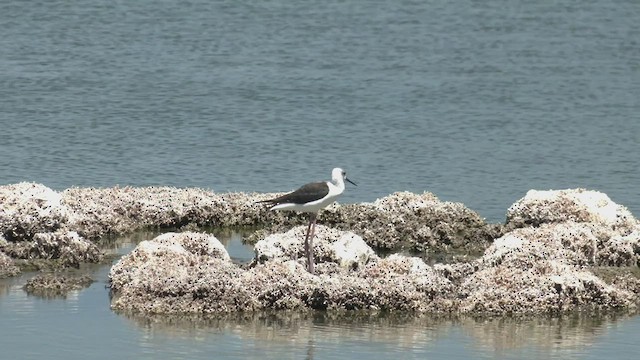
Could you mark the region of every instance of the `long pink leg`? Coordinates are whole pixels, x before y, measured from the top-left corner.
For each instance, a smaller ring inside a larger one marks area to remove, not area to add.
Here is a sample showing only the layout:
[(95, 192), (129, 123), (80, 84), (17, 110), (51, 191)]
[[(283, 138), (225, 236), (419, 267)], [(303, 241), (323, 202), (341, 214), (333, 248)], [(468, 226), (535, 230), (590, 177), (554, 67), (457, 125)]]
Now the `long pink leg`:
[(309, 250), (309, 238), (311, 230), (312, 224), (312, 220), (310, 219), (307, 229), (306, 233), (305, 240), (304, 248), (305, 254), (308, 258)]
[(308, 272), (314, 275), (314, 259), (312, 243), (315, 232), (316, 218), (316, 214), (312, 213), (310, 217), (310, 222), (309, 226), (311, 231), (307, 233), (307, 238), (305, 242), (305, 249), (307, 253), (308, 265)]

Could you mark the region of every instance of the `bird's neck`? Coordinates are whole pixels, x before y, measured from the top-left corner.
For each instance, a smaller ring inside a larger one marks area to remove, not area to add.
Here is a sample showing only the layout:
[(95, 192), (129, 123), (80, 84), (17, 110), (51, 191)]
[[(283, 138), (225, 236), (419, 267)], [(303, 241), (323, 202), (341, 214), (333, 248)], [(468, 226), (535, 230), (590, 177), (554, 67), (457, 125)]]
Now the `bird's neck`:
[(332, 183), (338, 188), (341, 193), (345, 188), (345, 184), (343, 179), (339, 178), (337, 179), (333, 179)]

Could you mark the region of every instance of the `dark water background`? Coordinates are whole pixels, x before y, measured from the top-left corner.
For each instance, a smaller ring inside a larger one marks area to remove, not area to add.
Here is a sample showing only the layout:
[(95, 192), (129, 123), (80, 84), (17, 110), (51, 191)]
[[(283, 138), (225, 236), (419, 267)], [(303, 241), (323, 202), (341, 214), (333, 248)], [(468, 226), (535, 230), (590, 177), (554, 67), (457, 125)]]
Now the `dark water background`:
[[(342, 166), (360, 186), (348, 189), (341, 202), (373, 201), (394, 191), (433, 192), (444, 200), (461, 201), (491, 221), (503, 221), (506, 209), (530, 189), (588, 188), (602, 191), (640, 215), (638, 150), (640, 141), (640, 2), (633, 0), (607, 1), (289, 1), (24, 1), (0, 1), (0, 184), (32, 180), (59, 190), (73, 186), (149, 185), (196, 186), (221, 191), (285, 191), (312, 180), (326, 179), (334, 166)], [(517, 346), (502, 346), (501, 330), (496, 330), (494, 341), (479, 341), (471, 333), (483, 333), (486, 325), (411, 321), (401, 325), (414, 340), (399, 340), (395, 325), (373, 321), (352, 325), (309, 319), (301, 321), (297, 332), (286, 326), (261, 327), (259, 323), (196, 328), (142, 326), (110, 312), (103, 283), (98, 283), (69, 300), (44, 300), (27, 296), (19, 288), (25, 279), (15, 279), (0, 298), (0, 341), (3, 353), (15, 358), (76, 358), (99, 351), (116, 358), (206, 358), (218, 351), (231, 357), (262, 358), (275, 348), (274, 358), (322, 358), (342, 358), (351, 351), (354, 358), (417, 357), (519, 357), (626, 358), (638, 353), (639, 320), (594, 319), (595, 325), (579, 320), (578, 326), (550, 325), (544, 341), (527, 340)], [(525, 322), (507, 326), (506, 333), (531, 326)], [(101, 267), (96, 277), (103, 280), (107, 270)], [(373, 336), (378, 329), (388, 335)]]

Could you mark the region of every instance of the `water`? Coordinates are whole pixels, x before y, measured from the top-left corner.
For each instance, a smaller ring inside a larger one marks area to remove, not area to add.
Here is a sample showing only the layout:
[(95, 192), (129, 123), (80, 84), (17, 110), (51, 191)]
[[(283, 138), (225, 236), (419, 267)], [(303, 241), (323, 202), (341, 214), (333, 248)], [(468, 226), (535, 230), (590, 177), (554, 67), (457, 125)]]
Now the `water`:
[[(637, 354), (636, 335), (640, 329), (640, 317), (617, 314), (594, 316), (571, 314), (560, 318), (534, 317), (520, 319), (506, 318), (483, 319), (416, 316), (402, 313), (377, 315), (358, 313), (343, 315), (321, 312), (306, 314), (295, 312), (278, 312), (271, 314), (239, 314), (208, 320), (195, 317), (144, 317), (113, 313), (109, 307), (107, 276), (110, 266), (84, 266), (80, 271), (97, 280), (88, 289), (72, 292), (65, 298), (44, 298), (26, 295), (21, 286), (34, 274), (26, 274), (12, 279), (0, 279), (0, 342), (3, 348), (2, 359), (111, 359), (115, 358), (156, 359), (198, 359), (221, 358), (256, 359), (342, 359), (346, 357), (357, 359), (387, 359), (391, 358), (414, 359), (436, 358), (455, 359), (495, 359), (548, 358), (571, 359), (634, 358)], [(241, 233), (215, 233), (228, 249), (233, 260), (243, 262), (251, 259), (251, 247), (241, 244)], [(156, 232), (143, 232), (121, 238), (106, 249), (121, 254), (129, 252), (140, 240), (157, 236)]]
[[(0, 143), (0, 184), (34, 180), (58, 190), (74, 186), (152, 185), (195, 186), (221, 191), (286, 191), (312, 180), (327, 178), (333, 166), (343, 166), (360, 186), (347, 189), (340, 202), (372, 201), (394, 191), (433, 192), (444, 200), (461, 201), (491, 221), (503, 221), (507, 207), (531, 189), (584, 187), (602, 191), (640, 215), (638, 152), (640, 141), (640, 4), (636, 1), (378, 1), (332, 0), (316, 3), (285, 1), (240, 2), (234, 1), (56, 1), (26, 2), (10, 0), (0, 3), (0, 123), (3, 137)], [(73, 344), (81, 354), (98, 349), (128, 349), (141, 357), (180, 356), (169, 349), (209, 352), (225, 344), (237, 347), (237, 352), (254, 351), (264, 358), (265, 342), (235, 335), (226, 328), (217, 333), (207, 328), (178, 336), (171, 331), (153, 336), (108, 310), (102, 283), (77, 294), (77, 301), (25, 299), (19, 289), (0, 297), (0, 322), (15, 324), (28, 323), (11, 304), (25, 302), (31, 326), (20, 334), (54, 344), (67, 335), (82, 340)], [(460, 324), (452, 324), (452, 330), (430, 342), (416, 341), (419, 354), (453, 358), (466, 355), (543, 358), (535, 345), (525, 345), (522, 352), (500, 354), (476, 349)], [(639, 351), (630, 337), (639, 327), (638, 318), (603, 323), (585, 352), (559, 354), (566, 357)], [(352, 350), (362, 358), (399, 351), (394, 337), (386, 351), (361, 344), (349, 337), (327, 345), (333, 325), (323, 328), (312, 321), (304, 323), (317, 349), (315, 358), (326, 358)], [(77, 318), (81, 332), (39, 331)], [(559, 338), (567, 335), (562, 327), (553, 328)], [(371, 330), (375, 325), (364, 323), (359, 331)], [(29, 350), (48, 354), (42, 345)], [(73, 358), (60, 350), (58, 358)]]

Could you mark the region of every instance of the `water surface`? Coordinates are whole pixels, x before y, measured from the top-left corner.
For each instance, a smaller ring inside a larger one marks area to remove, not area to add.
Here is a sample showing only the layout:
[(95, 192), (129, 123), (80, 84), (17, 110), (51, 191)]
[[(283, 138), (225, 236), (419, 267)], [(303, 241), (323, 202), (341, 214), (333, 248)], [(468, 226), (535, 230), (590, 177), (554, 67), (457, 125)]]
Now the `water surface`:
[[(6, 1), (0, 2), (0, 129), (0, 185), (31, 180), (60, 190), (73, 186), (153, 185), (194, 186), (221, 191), (287, 191), (312, 180), (327, 179), (333, 166), (342, 166), (360, 186), (348, 188), (341, 202), (371, 201), (395, 191), (432, 192), (444, 200), (461, 201), (491, 221), (503, 221), (506, 209), (530, 189), (588, 188), (603, 191), (638, 215), (640, 211), (638, 152), (640, 141), (640, 2), (633, 0), (605, 1), (439, 1), (391, 1), (329, 0), (315, 3), (277, 0), (248, 2), (226, 0), (160, 1)], [(6, 358), (262, 358), (438, 358), (633, 358), (638, 352), (639, 318), (622, 316), (554, 320), (490, 321), (380, 318), (351, 320), (313, 316), (273, 322), (267, 319), (227, 320), (214, 325), (136, 320), (111, 312), (105, 287), (107, 267), (93, 269), (97, 283), (64, 299), (44, 299), (28, 296), (21, 290), (25, 276), (0, 282), (0, 345)]]

